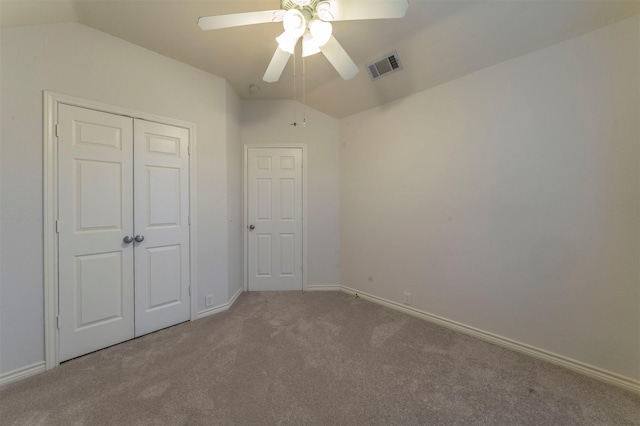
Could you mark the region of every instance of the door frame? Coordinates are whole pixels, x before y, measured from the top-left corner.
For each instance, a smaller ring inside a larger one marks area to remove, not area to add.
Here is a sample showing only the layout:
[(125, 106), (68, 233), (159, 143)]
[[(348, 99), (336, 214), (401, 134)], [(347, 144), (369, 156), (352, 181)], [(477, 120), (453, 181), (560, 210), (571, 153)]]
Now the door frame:
[(44, 242), (43, 270), (44, 274), (44, 325), (45, 369), (49, 370), (59, 365), (59, 340), (57, 324), (58, 308), (58, 234), (56, 228), (58, 212), (58, 155), (56, 129), (58, 105), (65, 104), (122, 116), (170, 125), (187, 129), (189, 134), (189, 172), (190, 268), (190, 321), (197, 319), (197, 271), (196, 267), (197, 251), (197, 229), (196, 158), (196, 125), (193, 123), (76, 97), (50, 91), (43, 91), (43, 220)]
[(280, 148), (282, 149), (299, 148), (302, 152), (302, 255), (302, 290), (307, 292), (308, 283), (307, 252), (307, 238), (308, 234), (307, 227), (308, 220), (307, 198), (307, 143), (272, 143), (260, 144), (252, 143), (244, 145), (243, 156), (243, 200), (244, 204), (243, 211), (243, 244), (244, 248), (243, 271), (243, 285), (244, 291), (248, 291), (248, 279), (249, 275), (248, 268), (248, 239), (249, 235), (248, 228), (248, 158), (249, 150), (253, 148), (262, 149), (267, 148), (276, 149)]

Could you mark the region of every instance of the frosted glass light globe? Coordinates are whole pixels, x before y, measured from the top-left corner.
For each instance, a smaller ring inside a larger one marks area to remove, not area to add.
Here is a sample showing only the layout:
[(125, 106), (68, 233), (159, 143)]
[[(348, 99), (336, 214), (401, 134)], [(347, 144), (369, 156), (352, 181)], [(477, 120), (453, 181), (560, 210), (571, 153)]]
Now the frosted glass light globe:
[(285, 14), (283, 21), (283, 25), (286, 33), (293, 37), (297, 38), (302, 36), (306, 29), (306, 21), (302, 13), (298, 10), (294, 9), (289, 9)]
[(314, 41), (318, 47), (321, 47), (327, 43), (330, 38), (332, 34), (332, 24), (329, 22), (325, 22), (319, 19), (312, 19), (309, 24), (309, 30), (312, 36)]

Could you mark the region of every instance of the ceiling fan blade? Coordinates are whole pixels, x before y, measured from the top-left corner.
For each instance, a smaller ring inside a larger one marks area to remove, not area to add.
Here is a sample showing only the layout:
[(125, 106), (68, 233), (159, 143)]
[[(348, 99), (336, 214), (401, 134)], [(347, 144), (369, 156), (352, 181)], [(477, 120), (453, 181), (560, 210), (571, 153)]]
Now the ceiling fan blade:
[(324, 55), (334, 67), (343, 79), (347, 80), (355, 76), (359, 71), (357, 66), (336, 39), (332, 35), (328, 42), (320, 48)]
[(262, 11), (243, 13), (221, 15), (217, 15), (201, 17), (198, 20), (198, 25), (204, 30), (209, 30), (241, 26), (282, 21), (285, 10), (268, 10), (266, 11)]
[(269, 83), (278, 81), (291, 55), (290, 53), (284, 51), (278, 47), (275, 52), (267, 69), (263, 77), (264, 81)]
[[(332, 0), (320, 3), (329, 3), (328, 11), (333, 18), (334, 21), (380, 19), (401, 18), (405, 16), (408, 6), (408, 0)], [(318, 11), (322, 10), (324, 6), (319, 6)], [(322, 17), (323, 21), (332, 19), (325, 19)]]

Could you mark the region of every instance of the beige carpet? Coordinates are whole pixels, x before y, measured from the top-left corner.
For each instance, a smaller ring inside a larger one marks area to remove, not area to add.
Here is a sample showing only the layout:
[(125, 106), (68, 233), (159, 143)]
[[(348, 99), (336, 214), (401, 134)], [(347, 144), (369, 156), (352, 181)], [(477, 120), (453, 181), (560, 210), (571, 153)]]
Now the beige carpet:
[(0, 388), (0, 423), (4, 425), (240, 425), (303, 424), (326, 425), (592, 425), (640, 424), (640, 397), (575, 373), (341, 293), (286, 293), (244, 293), (229, 311), (191, 323), (184, 323), (65, 363), (55, 370)]

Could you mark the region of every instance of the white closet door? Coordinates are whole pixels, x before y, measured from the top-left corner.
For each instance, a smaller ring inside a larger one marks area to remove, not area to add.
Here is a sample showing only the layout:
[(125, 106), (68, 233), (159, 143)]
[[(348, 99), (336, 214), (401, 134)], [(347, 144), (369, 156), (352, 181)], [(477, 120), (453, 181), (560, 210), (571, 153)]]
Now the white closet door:
[(58, 164), (59, 242), (59, 360), (62, 361), (115, 344), (134, 337), (133, 244), (124, 242), (123, 238), (133, 235), (133, 188), (131, 184), (133, 176), (133, 122), (131, 118), (60, 104), (58, 111), (58, 128), (59, 160)]
[(134, 150), (135, 174), (134, 178), (135, 196), (135, 231), (137, 239), (135, 243), (135, 335), (138, 336), (185, 321), (190, 320), (189, 271), (189, 215), (188, 130), (181, 128), (135, 119), (134, 124), (135, 145)]
[(248, 219), (249, 223), (248, 242), (248, 290), (253, 291), (290, 290), (302, 290), (303, 285), (302, 274), (302, 152), (301, 148), (250, 148), (248, 152), (247, 172), (248, 186)]

